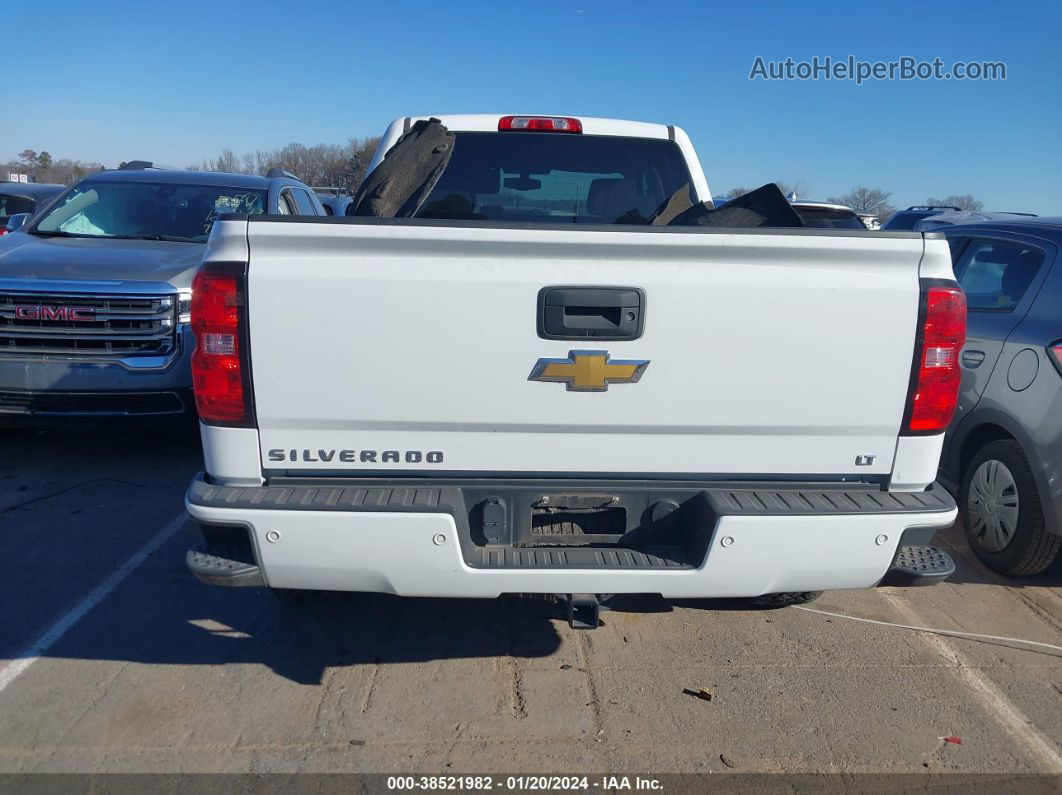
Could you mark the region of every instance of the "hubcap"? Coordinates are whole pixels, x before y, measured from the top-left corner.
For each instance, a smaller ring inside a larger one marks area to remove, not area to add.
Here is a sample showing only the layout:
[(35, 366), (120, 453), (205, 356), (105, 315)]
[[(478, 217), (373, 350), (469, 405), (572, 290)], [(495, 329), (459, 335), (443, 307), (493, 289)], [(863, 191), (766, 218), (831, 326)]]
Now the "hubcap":
[(969, 530), (972, 537), (985, 549), (992, 552), (1000, 552), (1011, 542), (1017, 529), (1019, 501), (1015, 480), (1009, 469), (1000, 461), (991, 459), (982, 463), (973, 474), (968, 495), (968, 513), (971, 526)]

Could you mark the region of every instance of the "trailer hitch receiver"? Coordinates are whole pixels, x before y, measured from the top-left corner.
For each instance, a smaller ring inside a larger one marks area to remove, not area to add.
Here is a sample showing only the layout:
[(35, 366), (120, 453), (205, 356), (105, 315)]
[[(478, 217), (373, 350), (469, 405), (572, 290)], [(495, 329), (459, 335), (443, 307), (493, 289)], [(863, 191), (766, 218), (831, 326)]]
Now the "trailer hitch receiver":
[(596, 629), (599, 625), (601, 604), (596, 594), (578, 593), (569, 595), (567, 600), (568, 608), (568, 621), (571, 629)]

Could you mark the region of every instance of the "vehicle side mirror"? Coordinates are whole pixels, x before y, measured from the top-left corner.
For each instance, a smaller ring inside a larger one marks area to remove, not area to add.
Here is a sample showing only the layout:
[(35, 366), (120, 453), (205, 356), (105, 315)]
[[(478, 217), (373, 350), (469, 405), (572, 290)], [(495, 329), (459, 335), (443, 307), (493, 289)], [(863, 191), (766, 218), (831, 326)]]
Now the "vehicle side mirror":
[(28, 221), (30, 217), (30, 213), (19, 213), (8, 216), (6, 227), (6, 232), (13, 232), (22, 228)]

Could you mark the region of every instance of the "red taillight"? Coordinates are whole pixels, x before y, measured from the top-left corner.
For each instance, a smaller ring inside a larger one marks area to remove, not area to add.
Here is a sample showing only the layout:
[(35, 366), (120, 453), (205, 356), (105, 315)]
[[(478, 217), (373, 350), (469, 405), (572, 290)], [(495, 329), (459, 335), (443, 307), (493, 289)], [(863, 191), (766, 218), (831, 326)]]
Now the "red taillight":
[(1060, 340), (1047, 347), (1047, 352), (1061, 375), (1062, 373), (1062, 340)]
[(194, 278), (191, 305), (191, 325), (197, 342), (192, 357), (193, 382), (198, 413), (201, 420), (209, 424), (232, 426), (252, 426), (249, 379), (245, 359), (245, 342), (241, 340), (243, 322), (244, 298), (242, 267), (237, 271), (226, 267), (207, 266)]
[(575, 133), (582, 133), (582, 125), (579, 119), (568, 117), (507, 116), (499, 118), (498, 131), (529, 131)]
[(906, 431), (916, 433), (928, 433), (943, 432), (949, 424), (956, 408), (961, 376), (959, 359), (966, 335), (966, 301), (962, 290), (957, 287), (930, 287), (924, 294), (924, 316), (915, 365), (914, 380), (909, 397)]
[(2, 236), (8, 233), (8, 229), (0, 227), (0, 236)]

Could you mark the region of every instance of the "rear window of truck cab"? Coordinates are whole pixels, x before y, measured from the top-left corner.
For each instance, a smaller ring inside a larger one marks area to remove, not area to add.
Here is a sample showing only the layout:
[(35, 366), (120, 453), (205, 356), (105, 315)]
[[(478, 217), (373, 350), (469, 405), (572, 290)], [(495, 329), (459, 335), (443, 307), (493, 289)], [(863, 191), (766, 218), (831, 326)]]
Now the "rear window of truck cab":
[(418, 217), (438, 219), (607, 224), (618, 223), (644, 224), (669, 197), (692, 180), (679, 146), (670, 140), (542, 132), (455, 132), (454, 152), (438, 183), (417, 213)]

